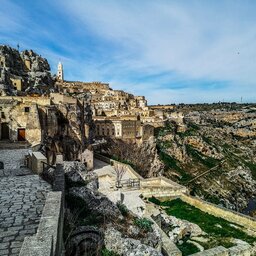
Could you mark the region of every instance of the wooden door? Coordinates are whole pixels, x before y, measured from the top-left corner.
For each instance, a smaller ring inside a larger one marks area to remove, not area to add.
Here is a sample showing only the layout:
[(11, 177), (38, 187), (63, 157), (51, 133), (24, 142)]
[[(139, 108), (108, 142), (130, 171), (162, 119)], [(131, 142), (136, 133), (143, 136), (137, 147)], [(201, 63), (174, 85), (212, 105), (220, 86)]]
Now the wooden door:
[(9, 128), (8, 123), (2, 123), (1, 126), (1, 138), (2, 140), (7, 139), (9, 139)]
[(26, 140), (25, 133), (25, 129), (23, 128), (19, 128), (18, 131), (18, 141), (25, 141)]

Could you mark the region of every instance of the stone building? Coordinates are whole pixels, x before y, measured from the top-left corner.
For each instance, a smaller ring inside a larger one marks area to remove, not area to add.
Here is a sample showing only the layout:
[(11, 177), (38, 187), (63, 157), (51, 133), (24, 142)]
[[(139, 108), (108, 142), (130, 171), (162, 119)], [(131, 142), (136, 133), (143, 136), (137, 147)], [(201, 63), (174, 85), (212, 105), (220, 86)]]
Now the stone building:
[(1, 112), (0, 121), (0, 136), (1, 140), (9, 140), (14, 142), (17, 141), (25, 141), (34, 146), (40, 144), (42, 135), (41, 127), (40, 122), (38, 108), (36, 104), (32, 102), (25, 102), (8, 99), (4, 99), (0, 98), (0, 114)]
[(59, 62), (58, 67), (57, 74), (57, 78), (59, 81), (63, 81), (64, 79), (64, 77), (63, 66), (61, 62)]
[(28, 96), (20, 97), (14, 97), (10, 96), (0, 97), (0, 139), (13, 142), (26, 142), (32, 146), (37, 146), (41, 148), (47, 159), (50, 164), (55, 164), (57, 154), (63, 154), (65, 160), (77, 160), (81, 161), (83, 151), (92, 143), (93, 135), (93, 127), (92, 114), (89, 104), (81, 100), (58, 94), (53, 94), (49, 97), (32, 97)]
[(95, 124), (95, 136), (97, 137), (110, 138), (114, 139), (114, 138), (126, 140), (131, 140), (135, 141), (146, 140), (153, 136), (154, 136), (154, 127), (150, 125), (145, 125), (140, 122), (142, 121), (137, 120), (136, 117), (132, 118), (133, 117), (126, 117), (128, 118), (122, 117), (123, 118), (115, 117), (96, 117), (98, 118), (94, 118)]

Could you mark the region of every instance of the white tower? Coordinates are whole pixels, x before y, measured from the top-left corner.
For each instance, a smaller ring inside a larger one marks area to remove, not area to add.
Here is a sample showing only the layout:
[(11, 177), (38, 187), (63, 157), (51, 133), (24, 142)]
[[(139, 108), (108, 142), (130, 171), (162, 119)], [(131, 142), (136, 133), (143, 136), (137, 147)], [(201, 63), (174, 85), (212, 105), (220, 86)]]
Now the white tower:
[(58, 65), (57, 76), (58, 80), (63, 81), (64, 79), (63, 66), (61, 62), (60, 61)]

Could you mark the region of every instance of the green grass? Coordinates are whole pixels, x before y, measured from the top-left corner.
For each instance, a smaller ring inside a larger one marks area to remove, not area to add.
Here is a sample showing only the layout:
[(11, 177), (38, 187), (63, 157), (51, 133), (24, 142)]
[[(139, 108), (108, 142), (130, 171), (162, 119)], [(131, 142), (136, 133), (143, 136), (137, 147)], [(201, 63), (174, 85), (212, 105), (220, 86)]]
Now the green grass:
[(120, 256), (114, 252), (109, 250), (105, 248), (106, 249), (102, 249), (101, 254), (101, 256)]
[(243, 162), (251, 171), (253, 179), (256, 180), (256, 164), (252, 162), (243, 161)]
[(177, 199), (170, 201), (161, 202), (156, 199), (152, 199), (158, 204), (168, 207), (166, 210), (167, 214), (174, 216), (178, 218), (183, 219), (196, 224), (205, 232), (209, 235), (218, 238), (221, 244), (222, 238), (235, 238), (243, 240), (251, 244), (256, 241), (256, 237), (249, 236), (248, 234), (241, 230), (237, 228), (235, 228), (230, 225), (231, 223), (221, 218), (213, 216), (198, 209), (184, 202), (180, 199)]
[(186, 149), (188, 153), (194, 160), (199, 162), (206, 166), (207, 168), (211, 168), (215, 166), (220, 163), (220, 160), (210, 157), (205, 157), (198, 151), (191, 146), (190, 145), (186, 145)]
[(210, 145), (212, 145), (212, 142), (210, 138), (205, 136), (202, 136), (203, 141)]
[(135, 218), (134, 220), (134, 224), (140, 228), (141, 230), (148, 231), (146, 232), (152, 231), (152, 228), (153, 222), (146, 218)]
[(177, 246), (180, 251), (181, 251), (183, 256), (186, 256), (199, 252), (199, 249), (193, 244), (186, 242), (182, 243), (184, 244), (178, 245)]
[(193, 123), (188, 123), (190, 124), (187, 124), (188, 129), (184, 132), (177, 132), (178, 135), (183, 138), (189, 136), (194, 136), (198, 134), (197, 132), (200, 130), (200, 127), (197, 125)]
[(184, 183), (188, 181), (194, 177), (192, 176), (181, 168), (178, 164), (178, 161), (164, 152), (162, 151), (160, 151), (159, 154), (160, 159), (165, 165), (167, 169), (173, 169), (179, 174), (182, 176), (180, 180), (181, 183)]

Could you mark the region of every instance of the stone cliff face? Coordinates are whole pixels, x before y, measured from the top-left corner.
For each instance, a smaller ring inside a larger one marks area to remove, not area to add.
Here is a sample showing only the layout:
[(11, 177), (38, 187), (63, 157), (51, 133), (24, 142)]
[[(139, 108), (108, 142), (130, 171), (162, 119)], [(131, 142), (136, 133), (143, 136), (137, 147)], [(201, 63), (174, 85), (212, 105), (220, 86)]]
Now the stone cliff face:
[(124, 141), (119, 139), (113, 140), (108, 140), (107, 146), (103, 147), (102, 152), (114, 157), (115, 157), (119, 160), (124, 161), (132, 165), (141, 176), (145, 177), (151, 177), (160, 175), (163, 168), (163, 163), (159, 159), (157, 152), (156, 145), (155, 137), (151, 137), (148, 141), (145, 141), (140, 144), (134, 142)]
[[(88, 105), (79, 104), (60, 104), (53, 106), (49, 108), (40, 107), (39, 109), (41, 124), (43, 132), (43, 142), (42, 151), (46, 154), (49, 164), (54, 164), (56, 159), (56, 154), (63, 154), (65, 160), (70, 161), (81, 160), (81, 155), (86, 148), (91, 144), (91, 135), (93, 127), (91, 113), (88, 109)], [(84, 132), (87, 126), (87, 134)]]
[(220, 204), (230, 209), (241, 211), (246, 208), (249, 201), (256, 197), (255, 187), (256, 183), (255, 140), (254, 136), (238, 136), (234, 126), (241, 130), (241, 123), (249, 123), (248, 127), (243, 127), (243, 129), (249, 129), (253, 130), (253, 126), (256, 119), (255, 112), (248, 107), (248, 109), (241, 106), (237, 111), (221, 110), (199, 111), (189, 112), (185, 114), (185, 124), (187, 128), (182, 132), (177, 130), (178, 123), (173, 122), (163, 129), (158, 132), (157, 143), (161, 160), (165, 163), (165, 170), (164, 175), (181, 183), (189, 187), (192, 195), (198, 196), (213, 203)]
[(54, 81), (52, 77), (50, 72), (50, 68), (49, 64), (47, 60), (31, 50), (26, 50), (22, 52), (8, 46), (2, 45), (0, 48), (0, 95), (13, 95), (36, 94), (41, 94), (48, 93), (53, 91), (53, 87)]

